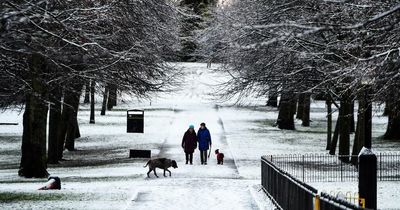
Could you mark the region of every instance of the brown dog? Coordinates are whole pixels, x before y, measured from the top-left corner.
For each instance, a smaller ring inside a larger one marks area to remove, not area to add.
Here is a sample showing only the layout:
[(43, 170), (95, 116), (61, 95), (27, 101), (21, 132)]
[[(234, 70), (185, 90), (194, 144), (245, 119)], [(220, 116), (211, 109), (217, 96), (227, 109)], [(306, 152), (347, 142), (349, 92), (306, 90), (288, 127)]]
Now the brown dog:
[(223, 165), (224, 154), (219, 152), (219, 149), (217, 149), (216, 148), (215, 153), (217, 156), (217, 164), (219, 164)]
[(145, 167), (149, 166), (149, 170), (147, 174), (147, 177), (149, 177), (150, 172), (153, 171), (154, 171), (154, 175), (158, 178), (158, 176), (156, 172), (156, 168), (164, 169), (164, 177), (166, 177), (165, 172), (167, 171), (169, 172), (169, 176), (171, 176), (171, 171), (168, 170), (169, 167), (178, 168), (176, 161), (174, 160), (169, 159), (165, 158), (159, 158), (157, 159), (153, 159), (149, 160), (145, 166), (143, 167)]

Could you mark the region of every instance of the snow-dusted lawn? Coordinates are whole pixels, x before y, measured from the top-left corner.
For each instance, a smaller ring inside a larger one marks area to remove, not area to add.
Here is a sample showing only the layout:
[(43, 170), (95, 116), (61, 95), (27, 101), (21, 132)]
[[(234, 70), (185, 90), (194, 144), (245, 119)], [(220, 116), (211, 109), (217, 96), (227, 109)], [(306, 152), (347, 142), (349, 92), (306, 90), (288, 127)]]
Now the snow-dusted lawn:
[[(296, 122), (297, 131), (281, 131), (272, 125), (277, 117), (277, 110), (264, 107), (265, 98), (250, 97), (246, 106), (217, 106), (210, 99), (210, 95), (215, 92), (217, 82), (226, 79), (223, 75), (206, 68), (206, 64), (190, 63), (178, 63), (178, 67), (184, 68), (186, 75), (181, 91), (159, 94), (150, 100), (140, 101), (123, 96), (125, 103), (121, 103), (105, 116), (96, 115), (96, 125), (89, 124), (89, 107), (83, 104), (79, 113), (79, 120), (82, 137), (76, 141), (77, 152), (65, 152), (65, 160), (59, 165), (49, 165), (49, 171), (52, 175), (59, 176), (63, 182), (61, 191), (36, 191), (46, 179), (24, 179), (17, 176), (21, 142), (22, 123), (22, 114), (18, 116), (18, 111), (8, 111), (0, 114), (0, 122), (19, 122), (19, 126), (0, 126), (0, 209), (189, 209), (274, 209), (273, 205), (260, 189), (260, 159), (261, 155), (290, 153), (325, 152), (325, 111), (323, 102), (313, 102), (312, 107), (312, 121), (310, 129), (301, 127), (300, 122)], [(213, 150), (219, 148), (225, 155), (225, 162), (223, 166), (217, 165), (213, 153), (207, 166), (201, 165), (198, 150), (194, 155), (194, 165), (185, 165), (183, 152), (180, 145), (183, 134), (190, 123), (197, 127), (201, 122), (205, 122), (210, 130), (213, 140)], [(142, 168), (147, 159), (128, 159), (128, 149), (151, 149), (153, 157), (167, 157), (178, 161), (178, 169), (171, 169), (172, 177), (162, 178), (162, 171), (158, 169), (158, 180), (152, 173), (150, 178), (146, 177), (147, 168)], [(126, 110), (132, 108), (145, 108), (145, 134), (126, 134)], [(388, 199), (397, 197), (400, 187), (400, 183), (379, 184), (379, 206)], [(356, 190), (357, 185), (353, 183), (333, 184), (315, 184), (320, 190), (330, 191), (330, 186), (336, 186), (338, 191)], [(377, 150), (397, 150), (400, 146), (398, 142), (384, 142), (375, 138), (373, 146)], [(374, 118), (374, 138), (383, 135), (386, 119), (377, 114)], [(384, 208), (400, 208), (400, 205), (393, 204)], [(391, 186), (392, 190), (386, 190), (386, 186)], [(96, 106), (100, 109), (100, 99)], [(4, 199), (7, 195), (8, 201), (4, 203)]]

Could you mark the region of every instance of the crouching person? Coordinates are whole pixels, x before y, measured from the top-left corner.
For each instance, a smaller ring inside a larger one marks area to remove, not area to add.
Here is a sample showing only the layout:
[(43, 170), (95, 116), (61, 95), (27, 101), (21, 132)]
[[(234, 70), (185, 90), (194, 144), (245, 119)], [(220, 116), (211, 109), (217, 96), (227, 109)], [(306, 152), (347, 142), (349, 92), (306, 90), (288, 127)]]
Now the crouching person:
[(48, 181), (45, 185), (37, 190), (51, 190), (56, 189), (60, 190), (61, 188), (61, 181), (59, 177), (50, 177), (49, 176)]

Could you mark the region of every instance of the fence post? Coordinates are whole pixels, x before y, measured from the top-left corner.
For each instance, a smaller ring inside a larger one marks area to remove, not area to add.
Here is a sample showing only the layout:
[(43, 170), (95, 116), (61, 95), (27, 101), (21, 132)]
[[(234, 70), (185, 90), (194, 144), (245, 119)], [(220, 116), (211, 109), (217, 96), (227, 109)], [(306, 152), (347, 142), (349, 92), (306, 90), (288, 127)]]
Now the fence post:
[(382, 159), (382, 153), (379, 153), (379, 178), (381, 182), (383, 179), (382, 162), (383, 164)]
[(339, 160), (340, 164), (340, 179), (342, 183), (343, 181), (343, 161)]
[(320, 210), (320, 197), (317, 193), (317, 195), (315, 195), (314, 202), (314, 210)]
[(303, 171), (302, 175), (303, 179), (302, 181), (305, 182), (305, 157), (306, 156), (302, 155), (302, 164), (303, 168), (302, 173)]
[(377, 209), (377, 158), (375, 154), (369, 149), (365, 147), (360, 151), (359, 158), (359, 186), (358, 184), (360, 200), (365, 198), (365, 207), (371, 209)]

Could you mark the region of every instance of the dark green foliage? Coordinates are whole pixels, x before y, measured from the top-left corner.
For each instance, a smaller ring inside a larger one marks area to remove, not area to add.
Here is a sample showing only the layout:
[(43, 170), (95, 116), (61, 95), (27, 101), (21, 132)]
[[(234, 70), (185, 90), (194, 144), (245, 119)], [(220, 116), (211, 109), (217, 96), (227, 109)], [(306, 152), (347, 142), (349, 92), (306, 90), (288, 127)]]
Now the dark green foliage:
[(183, 61), (196, 61), (202, 58), (196, 52), (199, 46), (197, 39), (197, 31), (201, 30), (205, 28), (205, 21), (210, 15), (209, 11), (216, 3), (212, 0), (184, 0), (180, 2), (180, 6), (190, 15), (184, 15), (180, 18), (182, 23), (180, 31), (181, 43), (181, 49), (178, 53), (179, 58)]

